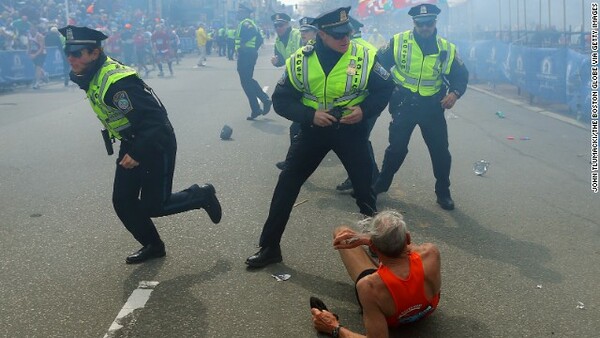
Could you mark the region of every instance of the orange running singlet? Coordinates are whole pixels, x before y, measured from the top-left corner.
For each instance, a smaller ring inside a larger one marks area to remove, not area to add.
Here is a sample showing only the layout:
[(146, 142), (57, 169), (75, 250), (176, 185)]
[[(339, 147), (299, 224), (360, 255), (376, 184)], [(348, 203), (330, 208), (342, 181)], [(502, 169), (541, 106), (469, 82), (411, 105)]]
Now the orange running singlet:
[(428, 301), (425, 295), (424, 280), (424, 272), (420, 254), (412, 252), (409, 254), (410, 266), (410, 273), (406, 280), (401, 279), (395, 275), (386, 267), (382, 265), (378, 268), (377, 272), (387, 287), (394, 300), (396, 312), (393, 316), (386, 318), (388, 326), (395, 326), (403, 324), (411, 323), (428, 316), (436, 309), (439, 301), (440, 294), (435, 295), (431, 301)]

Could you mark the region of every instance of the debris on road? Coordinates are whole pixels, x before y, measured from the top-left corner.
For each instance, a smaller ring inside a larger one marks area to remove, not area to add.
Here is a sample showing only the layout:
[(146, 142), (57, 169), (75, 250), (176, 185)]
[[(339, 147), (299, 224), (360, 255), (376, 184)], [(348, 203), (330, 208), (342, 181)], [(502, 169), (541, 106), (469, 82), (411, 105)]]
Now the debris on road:
[(505, 118), (505, 114), (501, 111), (498, 111), (494, 114), (497, 116), (499, 116), (497, 117), (501, 119)]
[(296, 207), (307, 202), (308, 200), (309, 199), (304, 199), (306, 200), (303, 200), (293, 205), (293, 207)]
[(578, 305), (575, 307), (578, 309), (585, 309), (584, 303), (583, 303), (579, 301), (578, 300)]
[(285, 281), (291, 278), (291, 275), (289, 274), (272, 274), (271, 276), (278, 282)]
[(487, 171), (490, 164), (490, 163), (483, 159), (481, 159), (473, 164), (473, 171), (476, 175), (480, 176), (484, 175)]

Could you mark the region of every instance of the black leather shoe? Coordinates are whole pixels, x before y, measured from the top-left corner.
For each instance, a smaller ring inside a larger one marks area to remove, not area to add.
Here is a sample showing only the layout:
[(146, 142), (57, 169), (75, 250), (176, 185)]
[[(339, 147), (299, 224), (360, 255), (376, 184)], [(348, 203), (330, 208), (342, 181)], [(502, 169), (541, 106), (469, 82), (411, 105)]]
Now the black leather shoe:
[(216, 224), (219, 223), (222, 217), (222, 209), (219, 201), (216, 196), (216, 192), (214, 186), (211, 184), (206, 184), (200, 187), (205, 193), (205, 200), (202, 208), (204, 208), (208, 214), (212, 222)]
[(254, 120), (257, 117), (261, 115), (262, 115), (262, 111), (260, 112), (256, 112), (258, 113), (252, 112), (251, 111), (250, 117), (249, 115), (246, 119), (250, 121)]
[(439, 197), (437, 198), (437, 202), (441, 207), (442, 209), (447, 210), (453, 210), (455, 207), (455, 205), (451, 197), (447, 196), (448, 197)]
[(248, 257), (245, 263), (250, 267), (255, 268), (261, 268), (266, 266), (270, 264), (278, 263), (282, 261), (281, 251), (279, 246), (275, 247), (262, 247), (257, 253), (252, 256)]
[(263, 103), (263, 108), (262, 115), (265, 115), (269, 113), (272, 105), (272, 101), (270, 100), (267, 101)]
[(285, 169), (287, 165), (286, 161), (281, 161), (276, 163), (276, 167), (281, 170), (284, 170)]
[(341, 191), (345, 191), (353, 189), (353, 186), (351, 181), (348, 177), (346, 180), (337, 186), (336, 185), (336, 190)]
[(161, 243), (160, 245), (153, 244), (149, 244), (143, 247), (139, 250), (132, 254), (126, 257), (126, 264), (136, 264), (144, 262), (150, 259), (164, 257), (166, 254), (164, 244)]

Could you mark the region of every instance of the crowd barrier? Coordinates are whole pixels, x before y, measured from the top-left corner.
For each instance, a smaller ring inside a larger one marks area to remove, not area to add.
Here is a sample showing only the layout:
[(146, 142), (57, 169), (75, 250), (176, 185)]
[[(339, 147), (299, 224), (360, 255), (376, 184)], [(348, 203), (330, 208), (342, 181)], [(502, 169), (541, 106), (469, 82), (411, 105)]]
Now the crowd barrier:
[(477, 81), (485, 81), (495, 84), (507, 83), (513, 85), (535, 97), (541, 98), (549, 102), (567, 105), (571, 113), (577, 118), (589, 119), (590, 115), (582, 112), (583, 107), (590, 107), (590, 86), (591, 78), (590, 73), (591, 61), (590, 54), (586, 55), (567, 48), (536, 48), (519, 45), (504, 43), (500, 41), (487, 40), (485, 41), (458, 41), (456, 44), (460, 52), (461, 56), (473, 78)]
[[(456, 43), (462, 58), (474, 79), (478, 81), (486, 81), (494, 84), (509, 83), (534, 96), (551, 102), (567, 104), (572, 114), (589, 118), (589, 114), (582, 114), (582, 107), (590, 107), (591, 63), (590, 54), (586, 55), (567, 48), (535, 48), (501, 42), (493, 40), (481, 41), (460, 41)], [(0, 51), (0, 86), (31, 82), (34, 78), (34, 65), (25, 50)], [(51, 78), (63, 75), (64, 65), (62, 51), (55, 47), (48, 47), (44, 68)], [(195, 39), (190, 37), (180, 38), (180, 49), (185, 53), (197, 50)]]
[[(0, 51), (0, 86), (9, 86), (13, 84), (20, 84), (29, 83), (33, 81), (35, 77), (34, 66), (31, 60), (25, 50), (16, 50), (12, 51)], [(63, 75), (66, 65), (63, 60), (63, 51), (56, 47), (48, 47), (45, 61), (44, 68), (50, 77), (59, 77)], [(180, 50), (184, 53), (189, 53), (197, 50), (197, 46), (195, 38), (187, 37), (180, 38)]]
[[(16, 50), (14, 51), (0, 51), (0, 86), (6, 86), (14, 84), (28, 83), (33, 81), (35, 76), (34, 66), (32, 61), (24, 50)], [(63, 56), (63, 51), (56, 47), (48, 47), (45, 61), (44, 68), (50, 77), (63, 76), (65, 66)]]

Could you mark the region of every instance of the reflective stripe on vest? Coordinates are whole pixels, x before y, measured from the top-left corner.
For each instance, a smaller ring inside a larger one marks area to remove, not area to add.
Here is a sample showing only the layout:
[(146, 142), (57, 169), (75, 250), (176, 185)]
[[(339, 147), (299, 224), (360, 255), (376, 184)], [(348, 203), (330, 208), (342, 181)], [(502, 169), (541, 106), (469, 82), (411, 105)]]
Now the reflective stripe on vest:
[(89, 87), (86, 93), (92, 107), (98, 118), (104, 126), (110, 133), (111, 137), (121, 140), (122, 138), (120, 132), (130, 127), (130, 124), (124, 113), (118, 109), (109, 106), (105, 104), (104, 99), (110, 85), (125, 77), (137, 74), (135, 70), (127, 66), (118, 63), (107, 57), (107, 59), (90, 83)]
[(240, 36), (241, 30), (245, 22), (247, 22), (251, 24), (255, 29), (258, 35), (260, 33), (257, 26), (254, 22), (254, 21), (248, 18), (246, 18), (239, 23), (237, 30), (235, 34), (235, 50), (236, 50), (241, 47), (244, 47), (255, 48), (256, 44), (256, 36), (255, 36), (251, 39), (245, 42), (244, 46), (240, 46), (241, 42), (241, 38)]
[(300, 31), (296, 29), (292, 29), (289, 36), (287, 45), (285, 47), (279, 37), (276, 38), (275, 49), (286, 59), (290, 57), (297, 49), (301, 47), (301, 36)]
[(335, 107), (355, 106), (364, 100), (368, 94), (367, 87), (370, 72), (374, 64), (375, 52), (351, 41), (350, 46), (327, 76), (323, 71), (316, 52), (306, 56), (302, 53), (302, 48), (286, 60), (286, 70), (291, 83), (295, 88), (303, 93), (302, 101), (304, 105), (317, 109), (327, 110)]
[[(393, 77), (396, 83), (410, 90), (414, 93), (418, 92), (421, 96), (431, 96), (437, 93), (441, 89), (442, 83), (442, 75), (448, 75), (450, 72), (450, 68), (455, 56), (456, 50), (455, 45), (442, 38), (437, 37), (438, 53), (430, 55), (424, 57), (422, 52), (415, 40), (412, 31), (408, 31), (394, 35), (394, 52), (395, 64), (392, 70)], [(442, 63), (439, 57), (441, 51), (445, 51), (447, 55)]]

